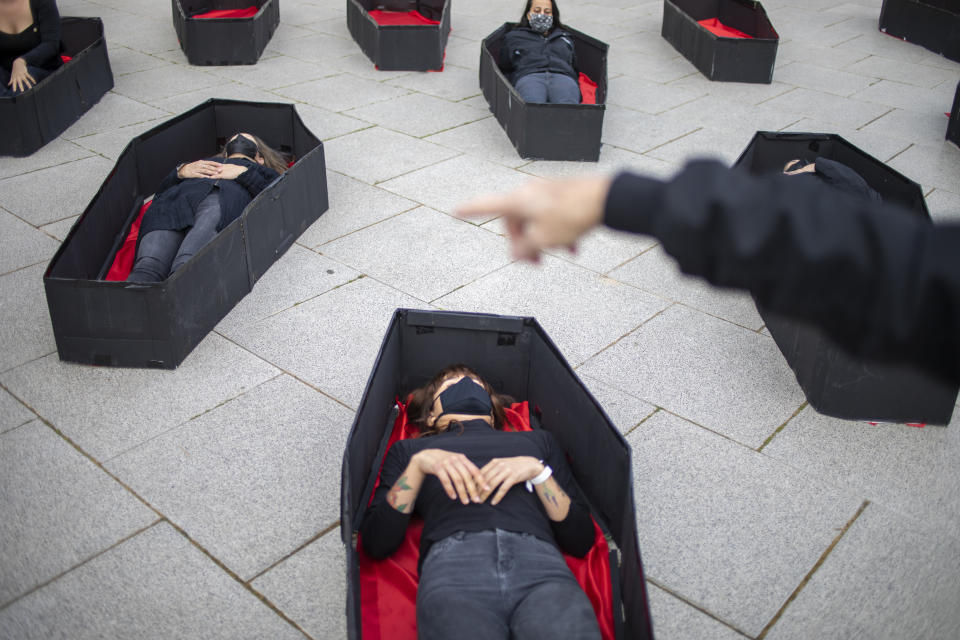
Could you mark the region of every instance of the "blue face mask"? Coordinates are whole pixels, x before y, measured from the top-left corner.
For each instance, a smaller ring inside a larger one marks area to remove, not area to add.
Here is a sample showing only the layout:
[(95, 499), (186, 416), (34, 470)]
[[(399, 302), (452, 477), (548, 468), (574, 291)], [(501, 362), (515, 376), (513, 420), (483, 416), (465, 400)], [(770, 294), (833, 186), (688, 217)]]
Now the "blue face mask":
[(531, 29), (539, 33), (544, 34), (551, 30), (553, 24), (553, 17), (551, 14), (537, 13), (533, 13), (528, 18)]
[(439, 396), (443, 411), (440, 415), (459, 414), (487, 416), (492, 412), (492, 403), (489, 393), (481, 386), (469, 377), (464, 377), (463, 379), (444, 390)]

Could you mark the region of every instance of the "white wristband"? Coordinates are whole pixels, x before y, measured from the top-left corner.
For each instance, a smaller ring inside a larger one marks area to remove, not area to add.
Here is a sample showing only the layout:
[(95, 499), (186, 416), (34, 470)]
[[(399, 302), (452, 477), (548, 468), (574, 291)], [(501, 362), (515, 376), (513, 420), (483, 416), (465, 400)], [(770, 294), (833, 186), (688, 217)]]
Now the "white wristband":
[(527, 481), (526, 482), (526, 487), (529, 492), (533, 492), (533, 486), (539, 485), (547, 481), (547, 480), (552, 474), (552, 469), (541, 460), (539, 462), (544, 465), (543, 470), (536, 476)]

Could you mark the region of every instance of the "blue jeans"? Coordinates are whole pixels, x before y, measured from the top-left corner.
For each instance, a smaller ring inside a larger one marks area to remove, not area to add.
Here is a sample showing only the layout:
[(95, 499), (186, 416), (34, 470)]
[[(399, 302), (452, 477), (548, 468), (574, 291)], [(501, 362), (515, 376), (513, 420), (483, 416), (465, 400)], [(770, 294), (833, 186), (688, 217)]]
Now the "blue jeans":
[(515, 88), (526, 103), (547, 103), (578, 104), (582, 101), (579, 85), (572, 77), (563, 74), (548, 72), (542, 72), (525, 75), (516, 81)]
[(193, 226), (185, 230), (157, 230), (147, 233), (140, 241), (135, 262), (127, 280), (131, 282), (158, 282), (164, 280), (184, 264), (212, 240), (216, 236), (221, 213), (218, 189), (214, 189), (198, 206)]
[[(11, 97), (23, 94), (23, 92), (18, 92), (9, 86), (11, 72), (1, 67), (0, 68), (0, 97)], [(39, 67), (35, 67), (31, 65), (27, 65), (27, 69), (30, 74), (35, 80), (35, 86), (52, 73), (51, 71)]]
[(477, 532), (458, 532), (433, 544), (422, 566), (417, 596), (417, 624), (419, 640), (463, 639), (494, 640), (600, 640), (600, 632), (593, 608), (556, 547), (530, 534), (516, 533), (497, 529)]

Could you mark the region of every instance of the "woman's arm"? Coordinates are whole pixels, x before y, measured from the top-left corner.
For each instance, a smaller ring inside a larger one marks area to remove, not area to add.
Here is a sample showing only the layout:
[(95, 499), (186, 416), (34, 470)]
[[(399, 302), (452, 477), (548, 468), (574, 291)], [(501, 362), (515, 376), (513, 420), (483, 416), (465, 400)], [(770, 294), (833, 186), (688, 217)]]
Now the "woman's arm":
[(46, 61), (55, 58), (60, 54), (60, 17), (54, 0), (32, 0), (30, 2), (36, 28), (40, 31), (41, 43), (33, 49), (20, 57), (28, 64), (35, 66), (39, 66)]
[(255, 163), (253, 166), (247, 166), (245, 171), (240, 172), (234, 179), (250, 193), (251, 197), (255, 197), (273, 181), (280, 175), (272, 169)]

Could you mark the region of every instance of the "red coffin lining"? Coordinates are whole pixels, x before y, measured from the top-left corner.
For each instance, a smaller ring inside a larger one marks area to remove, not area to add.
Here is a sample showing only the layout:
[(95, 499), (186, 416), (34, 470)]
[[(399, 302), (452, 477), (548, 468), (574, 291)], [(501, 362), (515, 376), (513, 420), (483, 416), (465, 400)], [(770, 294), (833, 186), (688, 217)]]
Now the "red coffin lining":
[(712, 33), (721, 37), (734, 38), (753, 39), (753, 36), (723, 24), (717, 17), (698, 21), (698, 23)]
[(370, 10), (369, 14), (379, 25), (386, 26), (407, 26), (438, 25), (439, 21), (432, 20), (424, 16), (416, 10), (406, 11)]
[[(416, 640), (416, 596), (418, 579), (417, 572), (420, 538), (424, 523), (415, 515), (411, 521), (401, 547), (389, 558), (377, 561), (367, 556), (358, 540), (362, 635), (365, 640)], [(565, 555), (566, 562), (590, 600), (597, 616), (603, 639), (611, 640), (615, 638), (608, 542), (595, 522), (595, 544), (583, 559)], [(404, 404), (398, 401), (399, 413), (390, 436), (387, 449), (399, 440), (416, 437), (416, 428), (408, 423)], [(528, 403), (513, 404), (506, 412), (509, 429), (521, 431), (530, 430)], [(374, 492), (380, 480), (379, 470)]]
[(596, 91), (598, 87), (597, 83), (593, 82), (587, 75), (581, 72), (578, 79), (581, 95), (581, 104), (596, 104)]
[(229, 18), (248, 18), (253, 17), (257, 14), (258, 9), (255, 5), (249, 7), (240, 9), (218, 10), (214, 10), (203, 13), (190, 16), (191, 18), (198, 19)]

